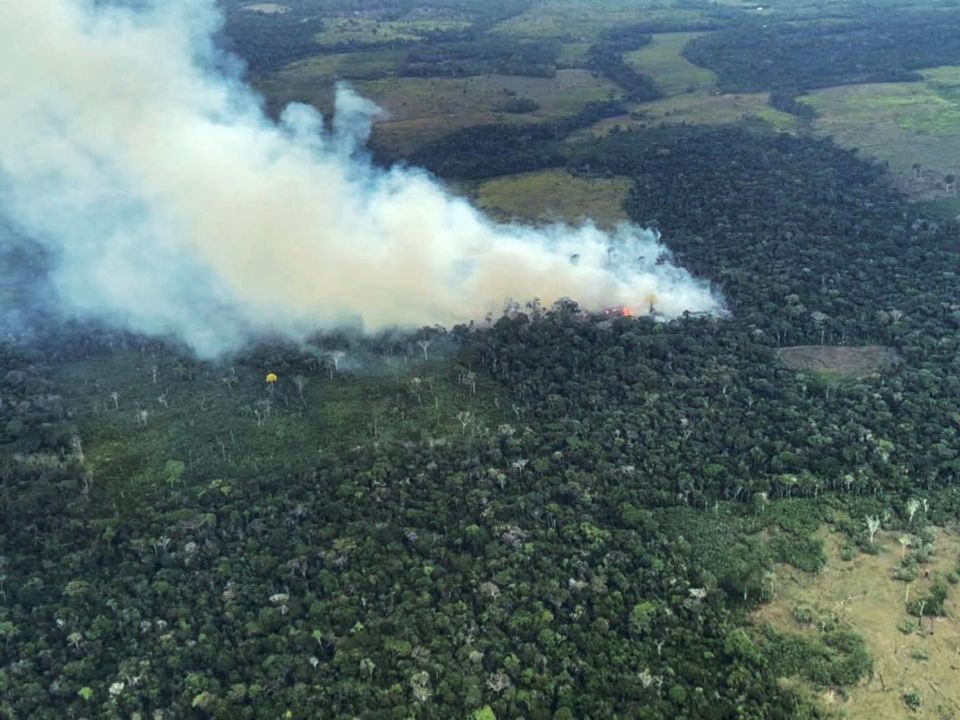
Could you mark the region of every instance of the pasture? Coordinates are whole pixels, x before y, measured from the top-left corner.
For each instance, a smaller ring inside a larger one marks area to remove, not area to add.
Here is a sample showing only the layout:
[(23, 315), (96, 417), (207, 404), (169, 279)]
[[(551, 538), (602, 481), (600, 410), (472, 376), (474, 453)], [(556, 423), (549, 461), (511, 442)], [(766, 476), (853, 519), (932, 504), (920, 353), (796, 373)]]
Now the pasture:
[(680, 54), (686, 43), (704, 33), (666, 33), (654, 35), (649, 45), (639, 50), (626, 53), (624, 59), (637, 72), (645, 74), (653, 78), (666, 95), (671, 96), (693, 92), (704, 93), (714, 89), (716, 82), (716, 75), (711, 71), (694, 65)]
[[(933, 584), (956, 572), (960, 540), (953, 530), (939, 529), (933, 543), (935, 551), (928, 562), (919, 564), (916, 579), (907, 583), (893, 578), (902, 558), (915, 555), (916, 545), (903, 547), (899, 537), (912, 537), (908, 533), (879, 531), (875, 539), (876, 555), (844, 550), (846, 539), (837, 533), (819, 531), (828, 561), (818, 574), (810, 574), (784, 564), (776, 567), (773, 601), (761, 607), (754, 617), (756, 624), (768, 623), (778, 630), (812, 636), (824, 623), (848, 628), (864, 638), (874, 662), (874, 675), (842, 694), (829, 687), (805, 687), (830, 714), (851, 720), (914, 717), (921, 720), (957, 717), (960, 712), (960, 685), (956, 681), (960, 635), (955, 601), (946, 600), (946, 616), (920, 620), (906, 612), (907, 600), (928, 595)], [(912, 713), (904, 702), (904, 695), (915, 691), (923, 701)], [(805, 682), (788, 677), (784, 682), (804, 686)], [(797, 617), (813, 617), (810, 623), (798, 622)]]
[[(938, 184), (946, 174), (960, 174), (960, 67), (943, 67), (923, 71), (924, 81), (913, 83), (879, 83), (834, 87), (812, 92), (802, 98), (817, 110), (818, 116), (812, 125), (818, 134), (831, 136), (839, 144), (860, 149), (864, 154), (889, 163), (892, 171), (900, 176), (901, 188), (916, 198), (929, 199), (937, 194)], [(915, 174), (914, 165), (920, 165), (920, 175)]]
[(477, 206), (501, 221), (581, 223), (590, 220), (603, 227), (610, 227), (627, 220), (623, 205), (632, 183), (628, 178), (583, 178), (572, 175), (564, 170), (547, 170), (491, 179), (477, 185), (469, 191)]

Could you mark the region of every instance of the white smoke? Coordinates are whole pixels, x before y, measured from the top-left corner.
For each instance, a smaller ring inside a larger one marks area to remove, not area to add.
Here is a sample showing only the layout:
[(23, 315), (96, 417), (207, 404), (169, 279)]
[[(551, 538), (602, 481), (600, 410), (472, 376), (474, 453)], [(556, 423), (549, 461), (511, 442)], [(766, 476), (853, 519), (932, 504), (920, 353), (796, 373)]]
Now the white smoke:
[(360, 323), (365, 330), (467, 321), (501, 310), (507, 297), (522, 302), (538, 297), (545, 305), (566, 296), (593, 310), (622, 305), (645, 311), (652, 296), (663, 315), (720, 310), (720, 301), (682, 269), (656, 261), (664, 251), (655, 234), (626, 225), (612, 238), (592, 226), (533, 228), (492, 223), (464, 201), (450, 196), (424, 173), (409, 169), (377, 170), (353, 153), (366, 140), (375, 106), (341, 87), (331, 128), (309, 106), (291, 105), (277, 125), (266, 118), (256, 95), (224, 70), (210, 39), (221, 22), (213, 0), (155, 0), (136, 10), (85, 0), (11, 0), (0, 2), (0, 199), (2, 212), (23, 232), (44, 244), (54, 258), (53, 286), (60, 302), (72, 313), (109, 320), (147, 333), (174, 333), (205, 355), (230, 349), (261, 331), (298, 336), (325, 327)]

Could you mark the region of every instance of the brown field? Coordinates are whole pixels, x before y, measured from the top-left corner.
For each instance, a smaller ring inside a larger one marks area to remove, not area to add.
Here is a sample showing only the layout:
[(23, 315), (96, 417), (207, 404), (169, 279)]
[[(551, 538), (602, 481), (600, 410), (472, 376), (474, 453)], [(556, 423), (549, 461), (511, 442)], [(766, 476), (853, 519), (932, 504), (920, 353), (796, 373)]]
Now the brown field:
[[(865, 640), (874, 662), (874, 675), (843, 694), (831, 689), (804, 687), (805, 683), (793, 678), (784, 681), (812, 693), (832, 716), (852, 720), (885, 720), (889, 718), (947, 719), (960, 717), (960, 625), (957, 621), (957, 588), (951, 585), (944, 618), (924, 618), (922, 625), (906, 612), (907, 583), (892, 579), (891, 571), (898, 563), (903, 551), (898, 539), (902, 533), (879, 531), (875, 541), (881, 550), (877, 555), (858, 554), (849, 562), (839, 557), (846, 538), (836, 533), (821, 531), (828, 564), (815, 576), (788, 566), (777, 566), (774, 600), (754, 614), (755, 623), (769, 623), (779, 630), (801, 634), (815, 632), (797, 624), (791, 611), (800, 605), (812, 609), (815, 617), (834, 616)], [(955, 530), (940, 529), (937, 533), (933, 561), (920, 567), (919, 577), (909, 586), (910, 598), (926, 595), (935, 579), (956, 570), (960, 546), (960, 538)], [(903, 694), (914, 690), (923, 697), (919, 712), (911, 712), (903, 702)], [(901, 624), (909, 633), (897, 628)]]
[(862, 378), (882, 370), (900, 361), (899, 355), (891, 348), (870, 345), (857, 347), (849, 346), (799, 346), (781, 349), (779, 355), (784, 364), (795, 370), (819, 373), (845, 378)]

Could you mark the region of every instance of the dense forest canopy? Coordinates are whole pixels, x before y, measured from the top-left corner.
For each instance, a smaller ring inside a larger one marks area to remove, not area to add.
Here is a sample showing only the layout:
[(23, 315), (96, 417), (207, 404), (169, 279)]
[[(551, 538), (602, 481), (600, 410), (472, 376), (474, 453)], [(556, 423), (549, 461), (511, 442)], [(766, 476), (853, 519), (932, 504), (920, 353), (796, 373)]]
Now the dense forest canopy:
[[(625, 177), (631, 186), (622, 210), (635, 224), (659, 229), (672, 258), (722, 295), (728, 312), (663, 321), (651, 296), (645, 316), (581, 310), (574, 298), (546, 307), (530, 298), (474, 323), (366, 336), (328, 331), (297, 345), (272, 337), (218, 360), (201, 360), (172, 337), (146, 337), (15, 302), (43, 275), (47, 262), (26, 239), (4, 240), (2, 261), (22, 272), (0, 289), (7, 320), (0, 355), (0, 716), (12, 718), (442, 718), (560, 720), (595, 718), (820, 718), (824, 692), (846, 697), (879, 675), (877, 649), (857, 633), (844, 607), (797, 604), (787, 627), (759, 621), (757, 613), (782, 595), (778, 573), (787, 567), (815, 576), (828, 562), (826, 537), (837, 539), (845, 566), (884, 553), (878, 533), (900, 538), (891, 575), (906, 590), (898, 633), (914, 639), (949, 630), (957, 570), (929, 578), (936, 534), (950, 532), (960, 510), (960, 223), (929, 214), (893, 186), (884, 164), (805, 132), (781, 133), (753, 117), (734, 124), (663, 123), (605, 133), (590, 131), (611, 118), (643, 118), (664, 90), (628, 62), (630, 52), (655, 48), (659, 33), (695, 32), (683, 55), (716, 73), (720, 90), (776, 91), (770, 101), (797, 115), (796, 92), (825, 85), (911, 78), (915, 69), (960, 62), (954, 11), (769, 18), (692, 2), (702, 20), (640, 19), (580, 39), (576, 55), (565, 42), (492, 32), (498, 23), (544, 5), (528, 0), (285, 1), (286, 12), (259, 12), (228, 3), (224, 33), (256, 75), (318, 53), (315, 36), (339, 16), (367, 12), (388, 23), (425, 10), (466, 19), (467, 27), (365, 45), (402, 49), (397, 76), (438, 77), (500, 73), (550, 77), (565, 52), (623, 93), (545, 118), (520, 96), (503, 99), (499, 110), (518, 117), (446, 131), (407, 154), (377, 154), (378, 162), (414, 164), (463, 187), (486, 178), (560, 168), (579, 179)], [(863, 373), (798, 369), (783, 358), (795, 346), (863, 351), (878, 360)], [(896, 710), (949, 707), (938, 694), (896, 687)]]
[(718, 72), (721, 88), (731, 91), (798, 90), (854, 83), (889, 82), (919, 79), (915, 69), (960, 63), (960, 11), (914, 12), (892, 15), (879, 10), (854, 19), (845, 18), (771, 23), (761, 19), (731, 25), (719, 32), (701, 37), (691, 43), (684, 53), (690, 60)]

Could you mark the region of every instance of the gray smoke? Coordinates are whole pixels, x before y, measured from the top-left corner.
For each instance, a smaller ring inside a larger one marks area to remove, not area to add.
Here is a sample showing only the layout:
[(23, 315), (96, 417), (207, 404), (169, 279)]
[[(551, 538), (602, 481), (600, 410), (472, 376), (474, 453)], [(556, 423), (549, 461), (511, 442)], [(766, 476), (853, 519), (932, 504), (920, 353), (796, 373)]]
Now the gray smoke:
[(68, 312), (152, 334), (176, 334), (202, 354), (215, 355), (266, 331), (297, 338), (317, 329), (349, 325), (367, 330), (469, 321), (503, 309), (505, 299), (553, 301), (568, 296), (590, 310), (623, 305), (645, 312), (654, 296), (657, 310), (669, 318), (686, 310), (717, 312), (722, 303), (703, 285), (670, 263), (654, 264), (664, 251), (654, 233), (626, 225), (611, 237), (592, 226), (535, 228), (495, 224), (416, 169), (376, 170), (354, 153), (367, 139), (375, 106), (342, 86), (337, 93), (337, 113), (329, 127), (311, 107), (290, 105), (278, 123), (270, 122), (253, 92), (225, 71), (210, 38), (221, 22), (213, 0), (158, 0), (133, 9), (80, 0), (25, 0), (0, 4), (0, 211), (22, 232), (43, 245), (53, 262), (51, 282), (59, 304)]

